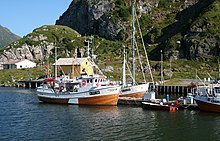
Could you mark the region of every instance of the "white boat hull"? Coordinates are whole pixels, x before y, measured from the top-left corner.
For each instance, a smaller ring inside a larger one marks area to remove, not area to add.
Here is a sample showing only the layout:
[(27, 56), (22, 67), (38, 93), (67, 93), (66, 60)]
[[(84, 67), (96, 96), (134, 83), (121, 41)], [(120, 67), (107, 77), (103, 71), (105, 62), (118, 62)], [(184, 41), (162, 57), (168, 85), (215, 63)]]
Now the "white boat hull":
[(149, 84), (139, 84), (141, 85), (136, 85), (127, 87), (121, 88), (121, 92), (119, 96), (122, 97), (128, 97), (139, 98), (143, 98), (145, 93), (147, 92), (149, 88)]

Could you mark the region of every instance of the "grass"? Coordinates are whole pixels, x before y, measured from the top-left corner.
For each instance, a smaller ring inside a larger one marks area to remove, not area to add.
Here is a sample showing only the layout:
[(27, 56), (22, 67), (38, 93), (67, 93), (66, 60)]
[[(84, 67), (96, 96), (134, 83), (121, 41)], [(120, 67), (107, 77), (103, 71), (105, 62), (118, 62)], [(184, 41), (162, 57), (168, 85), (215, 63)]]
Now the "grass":
[[(213, 78), (217, 78), (218, 76), (218, 68), (216, 63), (210, 62), (205, 63), (205, 62), (194, 61), (182, 60), (177, 60), (179, 61), (175, 61), (171, 62), (171, 69), (174, 70), (171, 78), (168, 76), (164, 76), (164, 78), (168, 83), (167, 82), (168, 85), (175, 84), (180, 84), (185, 82), (181, 82), (181, 79), (195, 79), (196, 77), (196, 73), (203, 81), (205, 77), (206, 78), (207, 78), (211, 77), (207, 74), (209, 73)], [(107, 65), (115, 66), (114, 67), (114, 72), (105, 72), (106, 75), (113, 80), (121, 81), (122, 79), (122, 60), (121, 62), (119, 61), (116, 62), (113, 61)], [(161, 77), (160, 76), (160, 68), (159, 68), (154, 71), (153, 72), (153, 76), (155, 81), (160, 81)], [(136, 75), (136, 79), (138, 83), (143, 83), (143, 80), (142, 73), (137, 73)], [(170, 62), (168, 61), (164, 61), (163, 66), (164, 64), (164, 69), (170, 69)], [(160, 61), (152, 61), (150, 62), (151, 66), (152, 66), (156, 64), (160, 64)], [(151, 81), (150, 75), (147, 73), (145, 73), (145, 74), (147, 81)], [(128, 81), (132, 80), (130, 79), (132, 78), (128, 78)], [(105, 66), (100, 66), (100, 68), (104, 67)]]
[[(181, 79), (196, 79), (196, 72), (197, 70), (197, 75), (203, 80), (209, 77), (208, 73), (214, 78), (218, 78), (218, 68), (216, 63), (210, 62), (206, 63), (197, 61), (179, 60), (177, 61), (173, 61), (172, 64), (171, 68), (176, 70), (177, 71), (173, 71), (173, 74), (171, 78), (168, 76), (164, 76), (165, 81), (166, 81), (165, 85), (188, 85)], [(11, 69), (9, 70), (0, 70), (1, 80), (0, 79), (0, 84), (10, 84), (17, 83), (17, 81), (22, 80), (29, 80), (29, 78), (27, 72), (23, 69)], [(112, 60), (95, 60), (100, 63), (98, 65), (100, 69), (105, 69), (106, 66), (111, 66), (115, 69), (114, 70), (113, 72), (102, 72), (111, 80), (118, 81), (122, 81), (122, 59), (118, 58), (120, 59)], [(27, 69), (28, 73), (29, 73), (33, 80), (37, 79), (40, 77), (44, 77), (45, 75), (46, 70), (44, 69), (39, 66), (35, 68), (31, 68)], [(161, 77), (160, 76), (160, 68), (159, 68), (154, 71), (153, 72), (153, 76), (155, 81), (160, 81)], [(136, 73), (136, 81), (139, 83), (143, 83), (144, 81), (142, 74), (142, 73), (138, 72), (140, 73)], [(164, 61), (164, 69), (169, 69), (170, 62), (168, 61)], [(151, 81), (150, 75), (147, 73), (145, 73), (146, 79), (147, 81)], [(160, 64), (160, 61), (151, 61), (150, 63), (151, 65)], [(129, 73), (127, 73), (127, 81), (131, 81), (131, 77), (129, 77)], [(53, 73), (53, 68), (52, 70), (52, 75)]]
[(28, 74), (29, 74), (32, 79), (35, 80), (39, 78), (40, 77), (44, 76), (45, 74), (43, 70), (40, 69), (42, 68), (37, 67), (35, 68), (29, 68), (25, 70), (26, 69), (14, 69), (0, 70), (0, 74), (1, 78), (0, 80), (0, 84), (10, 84), (17, 83), (17, 81), (26, 80), (30, 80)]

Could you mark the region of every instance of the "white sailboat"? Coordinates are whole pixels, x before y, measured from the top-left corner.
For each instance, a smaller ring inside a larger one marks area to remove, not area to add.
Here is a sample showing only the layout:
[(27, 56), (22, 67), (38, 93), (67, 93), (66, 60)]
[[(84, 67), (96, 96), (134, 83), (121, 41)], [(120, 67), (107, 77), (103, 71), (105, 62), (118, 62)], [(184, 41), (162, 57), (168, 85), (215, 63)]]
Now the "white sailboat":
[[(126, 52), (124, 48), (124, 54), (123, 71), (123, 84), (121, 90), (120, 97), (128, 97), (139, 98), (143, 98), (145, 93), (150, 90), (149, 89), (150, 82), (146, 82), (145, 80), (145, 84), (136, 84), (135, 79), (135, 49), (134, 45), (136, 44), (135, 40), (135, 36), (134, 17), (134, 3), (132, 3), (132, 43), (131, 41), (132, 47), (132, 76), (131, 74), (132, 80), (132, 85), (127, 85), (126, 80), (126, 64), (127, 66), (126, 57)], [(148, 58), (147, 61), (147, 62), (149, 66)], [(147, 59), (147, 56), (146, 57)]]
[(125, 55), (126, 57), (125, 48), (124, 50), (124, 54), (123, 69), (123, 80), (122, 84), (123, 83), (121, 88), (121, 92), (119, 96), (122, 97), (126, 97), (139, 98), (143, 98), (144, 94), (149, 90), (149, 85), (150, 83), (141, 84), (137, 84), (136, 86), (134, 78), (132, 75), (132, 80), (133, 80), (131, 85), (127, 84), (126, 79), (126, 67), (127, 63), (126, 59)]

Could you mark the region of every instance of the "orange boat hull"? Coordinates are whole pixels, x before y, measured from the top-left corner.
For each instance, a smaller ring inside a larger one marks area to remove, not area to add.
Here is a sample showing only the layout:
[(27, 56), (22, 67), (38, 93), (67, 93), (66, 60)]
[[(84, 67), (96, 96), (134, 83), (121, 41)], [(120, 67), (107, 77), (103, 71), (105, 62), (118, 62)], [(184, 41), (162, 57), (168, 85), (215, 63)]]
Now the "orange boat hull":
[(143, 98), (145, 93), (147, 92), (145, 91), (141, 92), (139, 92), (126, 94), (121, 94), (118, 96), (122, 97), (126, 97), (139, 98)]
[(117, 105), (118, 99), (119, 94), (109, 94), (105, 95), (99, 95), (87, 97), (71, 98), (54, 97), (50, 97), (38, 96), (38, 99), (43, 102), (52, 103), (67, 104), (71, 104), (88, 105)]
[(95, 96), (96, 97), (81, 98), (78, 99), (80, 106), (81, 104), (86, 105), (117, 105), (118, 99), (118, 94), (111, 94), (111, 95)]

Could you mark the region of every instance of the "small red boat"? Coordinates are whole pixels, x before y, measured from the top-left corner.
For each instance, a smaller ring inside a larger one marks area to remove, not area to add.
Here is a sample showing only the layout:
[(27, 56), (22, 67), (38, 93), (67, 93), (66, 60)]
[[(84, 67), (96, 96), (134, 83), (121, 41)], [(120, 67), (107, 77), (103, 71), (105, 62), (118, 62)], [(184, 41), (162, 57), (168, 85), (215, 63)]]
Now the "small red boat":
[(165, 104), (165, 105), (161, 103), (156, 103), (146, 102), (142, 102), (142, 105), (144, 109), (152, 109), (163, 110), (172, 112), (176, 112), (177, 111), (177, 107), (171, 105)]

